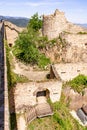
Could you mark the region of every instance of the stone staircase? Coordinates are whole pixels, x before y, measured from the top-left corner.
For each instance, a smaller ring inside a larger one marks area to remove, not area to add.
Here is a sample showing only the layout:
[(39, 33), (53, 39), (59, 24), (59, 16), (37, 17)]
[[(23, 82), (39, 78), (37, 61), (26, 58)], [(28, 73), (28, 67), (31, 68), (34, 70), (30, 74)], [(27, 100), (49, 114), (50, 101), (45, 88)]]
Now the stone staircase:
[(53, 112), (51, 106), (47, 103), (41, 103), (43, 104), (38, 104), (36, 107), (37, 118), (38, 116), (39, 118), (51, 115), (53, 115)]
[(53, 115), (53, 111), (51, 107), (47, 102), (46, 97), (42, 96), (44, 97), (40, 97), (36, 100), (38, 101), (36, 106), (32, 107), (29, 109), (27, 109), (25, 117), (26, 117), (26, 122), (29, 123), (34, 120), (34, 119), (38, 117), (39, 118), (51, 115)]

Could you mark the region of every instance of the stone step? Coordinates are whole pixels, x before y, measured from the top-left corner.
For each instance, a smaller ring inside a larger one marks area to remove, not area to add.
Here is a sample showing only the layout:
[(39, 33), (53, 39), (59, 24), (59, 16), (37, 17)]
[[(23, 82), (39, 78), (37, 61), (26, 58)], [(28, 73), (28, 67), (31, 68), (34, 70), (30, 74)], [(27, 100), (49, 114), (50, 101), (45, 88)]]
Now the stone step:
[(50, 115), (53, 115), (53, 113), (52, 109), (48, 103), (41, 103), (43, 104), (38, 104), (36, 108), (37, 117), (42, 117)]
[(26, 117), (26, 121), (29, 122), (29, 123), (37, 117), (36, 114), (36, 112), (35, 107), (33, 107), (27, 112)]

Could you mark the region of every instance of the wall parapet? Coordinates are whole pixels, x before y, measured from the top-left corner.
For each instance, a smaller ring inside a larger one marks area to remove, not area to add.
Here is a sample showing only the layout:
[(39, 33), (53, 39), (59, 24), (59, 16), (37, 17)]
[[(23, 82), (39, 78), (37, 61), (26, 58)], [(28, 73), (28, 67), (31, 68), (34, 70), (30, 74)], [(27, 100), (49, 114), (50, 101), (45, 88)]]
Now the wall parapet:
[(0, 130), (10, 130), (10, 126), (9, 113), (9, 105), (8, 96), (8, 92), (7, 77), (7, 73), (6, 58), (6, 52), (4, 43), (5, 35), (4, 25), (4, 21), (3, 21), (1, 22), (0, 23)]
[(9, 103), (8, 94), (8, 90), (7, 77), (7, 71), (6, 58), (6, 51), (4, 41), (5, 37), (6, 38), (5, 34), (6, 36), (5, 32), (4, 21), (3, 23), (3, 33), (2, 31), (3, 35), (3, 39), (4, 53), (4, 130), (10, 130), (10, 120), (9, 107)]

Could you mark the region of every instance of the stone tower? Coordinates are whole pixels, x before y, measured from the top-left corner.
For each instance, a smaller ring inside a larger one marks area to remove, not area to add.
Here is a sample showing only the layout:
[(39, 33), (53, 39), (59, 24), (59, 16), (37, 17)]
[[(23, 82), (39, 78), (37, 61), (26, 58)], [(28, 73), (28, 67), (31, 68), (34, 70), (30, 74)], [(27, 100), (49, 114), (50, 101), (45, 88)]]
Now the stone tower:
[(60, 12), (60, 11), (56, 9), (57, 10), (53, 13), (55, 14), (44, 16), (43, 17), (43, 26), (42, 31), (43, 35), (48, 37), (49, 40), (55, 38), (59, 36), (59, 32), (60, 33), (65, 30), (66, 30), (66, 29), (68, 25), (67, 26), (67, 21), (65, 17), (64, 12)]

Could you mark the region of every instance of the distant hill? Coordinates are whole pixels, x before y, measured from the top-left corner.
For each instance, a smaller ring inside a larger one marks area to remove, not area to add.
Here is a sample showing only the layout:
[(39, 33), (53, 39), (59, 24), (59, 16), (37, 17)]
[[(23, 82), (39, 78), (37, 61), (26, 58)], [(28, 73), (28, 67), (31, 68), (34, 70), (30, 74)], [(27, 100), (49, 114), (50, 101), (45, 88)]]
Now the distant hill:
[(87, 23), (82, 24), (78, 23), (76, 24), (82, 27), (87, 28)]
[(16, 17), (4, 16), (0, 16), (0, 21), (1, 19), (6, 20), (13, 23), (14, 24), (20, 27), (26, 27), (29, 21), (29, 18), (23, 17)]

